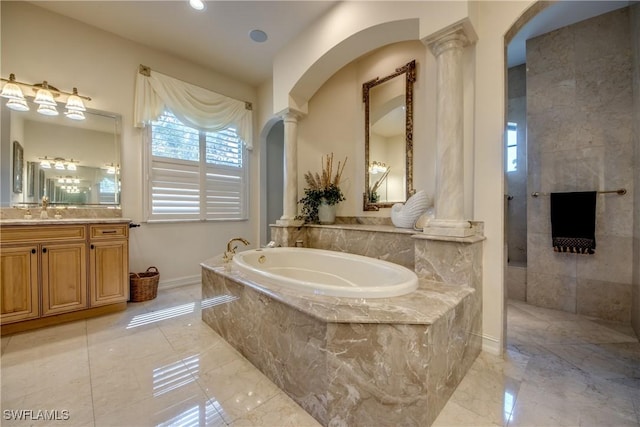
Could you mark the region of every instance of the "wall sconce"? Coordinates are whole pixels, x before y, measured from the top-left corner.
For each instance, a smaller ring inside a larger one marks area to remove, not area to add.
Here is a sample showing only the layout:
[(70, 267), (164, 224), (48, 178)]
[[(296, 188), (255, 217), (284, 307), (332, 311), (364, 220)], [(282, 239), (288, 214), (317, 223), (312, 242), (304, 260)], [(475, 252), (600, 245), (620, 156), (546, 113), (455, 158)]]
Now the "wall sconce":
[(72, 159), (68, 160), (63, 158), (58, 157), (54, 158), (48, 158), (46, 155), (44, 158), (40, 158), (40, 167), (44, 169), (51, 169), (53, 165), (53, 167), (58, 170), (62, 170), (77, 171), (77, 165), (80, 161), (75, 161)]
[(44, 115), (53, 116), (57, 116), (59, 113), (57, 109), (57, 103), (54, 98), (63, 95), (67, 95), (65, 116), (73, 120), (85, 120), (84, 112), (86, 109), (82, 100), (90, 101), (91, 97), (82, 96), (78, 94), (77, 88), (74, 87), (71, 93), (60, 90), (50, 85), (45, 81), (41, 84), (32, 84), (16, 81), (15, 76), (12, 72), (8, 79), (1, 78), (2, 81), (7, 82), (2, 89), (0, 96), (8, 99), (7, 103), (7, 107), (16, 111), (29, 111), (29, 107), (22, 91), (21, 87), (30, 89), (34, 91), (35, 95), (34, 101), (38, 106), (37, 112)]

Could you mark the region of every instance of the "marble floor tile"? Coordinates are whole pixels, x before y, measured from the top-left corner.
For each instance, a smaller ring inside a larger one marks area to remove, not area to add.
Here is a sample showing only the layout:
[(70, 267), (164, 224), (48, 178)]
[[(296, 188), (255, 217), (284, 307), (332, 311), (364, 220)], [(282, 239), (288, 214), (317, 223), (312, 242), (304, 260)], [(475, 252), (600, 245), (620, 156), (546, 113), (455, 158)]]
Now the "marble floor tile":
[[(68, 427), (83, 426), (254, 426), (258, 427), (315, 426), (320, 425), (220, 337), (201, 321), (201, 291), (198, 285), (159, 292), (157, 300), (129, 305), (126, 311), (96, 318), (3, 337), (0, 360), (1, 404), (2, 410), (69, 410), (69, 419), (45, 422), (2, 418), (2, 426), (63, 425)], [(640, 426), (640, 344), (628, 326), (532, 306), (519, 302), (508, 302), (508, 344), (503, 358), (481, 353), (436, 420), (433, 426)]]
[(321, 425), (305, 411), (299, 407), (283, 392), (279, 392), (275, 396), (271, 398), (262, 405), (231, 423), (231, 427), (269, 426), (288, 427), (320, 427)]
[(199, 375), (197, 381), (209, 398), (218, 401), (221, 407), (220, 411), (225, 421), (229, 423), (244, 416), (270, 399), (281, 391), (265, 376), (246, 360), (239, 358), (234, 361)]
[(11, 338), (11, 336), (2, 336), (0, 340), (0, 354), (3, 354)]

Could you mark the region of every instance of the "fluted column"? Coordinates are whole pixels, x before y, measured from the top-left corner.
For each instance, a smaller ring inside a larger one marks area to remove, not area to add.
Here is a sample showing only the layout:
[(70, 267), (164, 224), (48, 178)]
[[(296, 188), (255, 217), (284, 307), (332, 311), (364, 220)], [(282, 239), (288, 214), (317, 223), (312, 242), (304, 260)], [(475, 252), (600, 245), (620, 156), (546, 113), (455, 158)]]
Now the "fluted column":
[(283, 114), (284, 130), (284, 173), (283, 204), (283, 214), (277, 222), (278, 225), (299, 225), (303, 222), (295, 220), (297, 213), (297, 203), (298, 193), (297, 189), (298, 177), (297, 146), (297, 125), (300, 114), (294, 111), (288, 110)]
[(435, 216), (424, 229), (425, 234), (444, 236), (465, 237), (474, 234), (469, 222), (464, 219), (464, 173), (463, 106), (464, 102), (463, 89), (463, 67), (462, 60), (463, 48), (469, 41), (461, 27), (437, 36), (427, 43), (436, 58), (437, 66), (436, 174)]

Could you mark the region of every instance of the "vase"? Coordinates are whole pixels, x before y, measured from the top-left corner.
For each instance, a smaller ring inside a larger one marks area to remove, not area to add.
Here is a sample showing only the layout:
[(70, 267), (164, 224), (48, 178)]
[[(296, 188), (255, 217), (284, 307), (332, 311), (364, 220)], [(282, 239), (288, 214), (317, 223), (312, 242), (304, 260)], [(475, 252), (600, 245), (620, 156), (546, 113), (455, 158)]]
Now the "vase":
[(335, 222), (337, 204), (329, 205), (327, 201), (323, 198), (318, 206), (318, 216), (320, 224), (325, 224), (323, 225), (332, 224)]

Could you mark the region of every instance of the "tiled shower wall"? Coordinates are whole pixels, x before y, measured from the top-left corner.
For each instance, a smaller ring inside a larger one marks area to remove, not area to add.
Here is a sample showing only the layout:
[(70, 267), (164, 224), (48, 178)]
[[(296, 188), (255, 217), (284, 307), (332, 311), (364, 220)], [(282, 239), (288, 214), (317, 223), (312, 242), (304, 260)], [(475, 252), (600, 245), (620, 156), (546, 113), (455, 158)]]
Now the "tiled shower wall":
[[(640, 4), (636, 4), (630, 8), (633, 58), (633, 73), (634, 121), (635, 127), (634, 131), (635, 157), (635, 178), (634, 185), (638, 192), (640, 192)], [(640, 194), (636, 193), (634, 200), (634, 246), (632, 302), (632, 324), (637, 335), (640, 337)]]
[(527, 301), (532, 304), (627, 323), (631, 322), (634, 227), (634, 152), (631, 29), (629, 8), (625, 8), (551, 32), (527, 41), (528, 191), (555, 192), (627, 189), (627, 195), (599, 195), (597, 200), (596, 255), (556, 254), (552, 248), (548, 195), (528, 199), (527, 266)]

